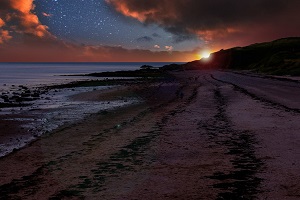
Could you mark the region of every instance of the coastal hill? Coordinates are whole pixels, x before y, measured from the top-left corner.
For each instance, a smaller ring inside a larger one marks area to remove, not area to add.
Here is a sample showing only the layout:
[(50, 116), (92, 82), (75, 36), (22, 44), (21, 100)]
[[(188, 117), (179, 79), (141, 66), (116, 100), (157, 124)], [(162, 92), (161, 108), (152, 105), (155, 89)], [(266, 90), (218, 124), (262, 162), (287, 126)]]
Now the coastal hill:
[(278, 75), (283, 75), (300, 76), (300, 37), (291, 37), (276, 40), (271, 42), (259, 43), (244, 47), (237, 47), (212, 53), (209, 59), (205, 59), (205, 58), (180, 65), (174, 64), (161, 67), (166, 70), (177, 70), (214, 69), (248, 70), (250, 71), (269, 74)]

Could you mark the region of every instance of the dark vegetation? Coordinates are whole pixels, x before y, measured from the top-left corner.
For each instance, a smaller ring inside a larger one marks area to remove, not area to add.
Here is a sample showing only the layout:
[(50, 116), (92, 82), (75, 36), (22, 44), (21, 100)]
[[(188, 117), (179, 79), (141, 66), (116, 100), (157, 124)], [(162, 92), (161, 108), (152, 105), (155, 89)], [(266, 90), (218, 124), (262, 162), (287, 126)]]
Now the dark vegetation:
[(255, 44), (244, 47), (237, 47), (225, 50), (221, 50), (217, 52), (213, 53), (209, 59), (204, 59), (193, 61), (185, 64), (179, 65), (177, 64), (167, 65), (161, 68), (167, 70), (184, 70), (207, 69), (219, 69), (242, 70), (248, 70), (254, 72), (276, 75), (283, 75), (300, 76), (300, 37), (293, 37), (291, 38), (286, 38), (277, 40), (270, 42)]

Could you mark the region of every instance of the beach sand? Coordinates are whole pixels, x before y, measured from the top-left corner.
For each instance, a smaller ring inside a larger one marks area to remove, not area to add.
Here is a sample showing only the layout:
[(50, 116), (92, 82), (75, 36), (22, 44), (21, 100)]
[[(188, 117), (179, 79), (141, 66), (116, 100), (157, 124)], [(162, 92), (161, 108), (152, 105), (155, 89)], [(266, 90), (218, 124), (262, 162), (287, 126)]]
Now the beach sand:
[[(107, 101), (132, 97), (141, 98), (141, 103), (93, 114), (74, 124), (65, 125), (35, 141), (26, 147), (0, 159), (0, 199), (255, 199), (300, 199), (300, 134), (300, 105), (299, 101), (300, 89), (298, 83), (292, 83), (215, 71), (191, 71), (173, 73), (175, 79), (166, 79), (161, 81), (123, 86), (111, 90), (87, 92), (73, 96), (73, 100), (96, 101), (103, 100)], [(294, 95), (293, 99), (287, 99)]]

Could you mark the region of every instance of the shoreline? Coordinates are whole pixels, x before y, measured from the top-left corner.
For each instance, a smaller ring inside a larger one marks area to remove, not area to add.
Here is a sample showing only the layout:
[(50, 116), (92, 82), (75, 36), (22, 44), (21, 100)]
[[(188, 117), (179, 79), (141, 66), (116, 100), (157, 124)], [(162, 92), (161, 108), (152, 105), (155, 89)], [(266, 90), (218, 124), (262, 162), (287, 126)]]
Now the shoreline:
[[(44, 134), (52, 131), (67, 123), (74, 123), (87, 115), (105, 110), (109, 110), (118, 107), (136, 103), (140, 101), (138, 97), (129, 92), (120, 94), (118, 87), (126, 88), (146, 82), (150, 83), (166, 77), (167, 75), (157, 70), (136, 70), (134, 71), (126, 71), (106, 72), (90, 74), (86, 74), (85, 76), (93, 78), (97, 75), (97, 79), (79, 80), (65, 83), (31, 87), (23, 85), (13, 85), (10, 91), (1, 92), (0, 98), (4, 102), (0, 102), (0, 128), (7, 130), (5, 133), (0, 134), (0, 158), (26, 146)], [(126, 73), (128, 76), (120, 78), (120, 74)], [(103, 95), (97, 93), (105, 93)]]
[[(3, 93), (1, 97), (5, 102), (1, 103), (0, 118), (1, 124), (0, 128), (7, 131), (0, 135), (1, 144), (0, 145), (0, 156), (3, 157), (21, 148), (23, 148), (41, 136), (54, 130), (65, 124), (75, 123), (83, 117), (98, 112), (114, 109), (120, 107), (138, 103), (140, 99), (129, 92), (120, 94), (120, 88), (124, 89), (130, 86), (139, 84), (145, 80), (145, 78), (115, 79), (77, 81), (56, 85), (30, 88), (22, 85), (18, 86), (12, 91)], [(78, 115), (73, 117), (71, 115)], [(64, 115), (66, 117), (60, 117)]]
[(128, 97), (139, 97), (142, 101), (136, 104), (89, 115), (73, 124), (61, 127), (42, 137), (27, 147), (0, 159), (0, 197), (6, 198), (39, 199), (43, 198), (56, 199), (172, 199), (176, 198), (191, 199), (237, 199), (241, 197), (248, 199), (296, 199), (300, 194), (300, 179), (298, 175), (300, 168), (299, 146), (300, 114), (294, 110), (300, 108), (298, 101), (300, 92), (299, 83), (289, 82), (226, 72), (210, 70), (211, 71), (195, 71), (173, 72), (171, 77), (154, 81), (138, 82), (104, 91), (93, 91), (77, 94), (71, 98), (87, 101), (120, 99), (124, 101)]
[[(101, 96), (101, 93), (109, 93), (109, 90), (116, 90), (111, 87), (102, 87), (98, 88), (92, 87), (87, 89), (78, 87), (80, 88), (70, 89), (73, 91), (67, 91), (63, 89), (57, 92), (48, 100), (46, 105), (42, 103), (37, 102), (26, 108), (22, 107), (19, 107), (20, 110), (15, 110), (15, 108), (10, 108), (3, 110), (0, 119), (1, 124), (0, 127), (3, 131), (0, 135), (1, 142), (0, 146), (1, 152), (0, 150), (1, 157), (26, 146), (43, 135), (49, 133), (66, 124), (73, 124), (83, 119), (84, 117), (95, 113), (113, 109), (120, 107), (138, 103), (140, 100), (132, 98), (114, 99), (113, 98), (100, 100), (93, 98), (89, 99), (75, 98), (71, 96), (83, 94), (88, 97), (86, 94), (91, 93), (95, 93)], [(64, 93), (62, 97), (61, 93)], [(80, 91), (76, 90), (80, 89)]]
[[(138, 76), (135, 78), (129, 76), (129, 71), (118, 71), (114, 76), (114, 72), (110, 72), (87, 74), (84, 76), (104, 77), (109, 74), (109, 78), (101, 80), (80, 80), (62, 84), (30, 88), (22, 85), (16, 86), (14, 90), (9, 93), (14, 96), (7, 97), (8, 92), (2, 95), (2, 99), (4, 95), (7, 99), (11, 100), (7, 103), (0, 103), (0, 120), (1, 124), (0, 129), (9, 130), (8, 134), (0, 135), (1, 144), (0, 145), (0, 156), (1, 158), (17, 150), (25, 147), (46, 133), (52, 132), (65, 124), (72, 124), (81, 119), (81, 116), (77, 119), (68, 119), (63, 122), (51, 127), (45, 125), (47, 118), (43, 113), (58, 109), (63, 109), (62, 104), (71, 104), (77, 102), (89, 102), (91, 107), (94, 102), (102, 102), (102, 109), (98, 108), (100, 112), (109, 109), (115, 109), (115, 105), (110, 104), (111, 101), (121, 105), (123, 101), (125, 107), (128, 104), (134, 104), (139, 102), (138, 98), (128, 87), (136, 87), (144, 82), (149, 84), (162, 81), (168, 77), (171, 78), (171, 75), (162, 75), (160, 71), (156, 69), (154, 71), (150, 70), (137, 70), (134, 72), (138, 75), (143, 74), (144, 77)], [(240, 72), (232, 71), (232, 73), (240, 74), (250, 77), (256, 77), (298, 83), (298, 80), (290, 80), (287, 78), (280, 78), (244, 72)], [(35, 108), (34, 106), (38, 100), (48, 100), (48, 108), (43, 105), (45, 101)], [(61, 105), (52, 105), (58, 100), (54, 96), (60, 96)], [(95, 113), (96, 111), (91, 112), (86, 112), (82, 117)], [(123, 73), (129, 77), (125, 79), (119, 77)], [(36, 110), (41, 113), (29, 113)], [(56, 93), (65, 93), (62, 95)], [(109, 105), (105, 107), (103, 104)], [(148, 74), (150, 77), (146, 78)], [(33, 128), (35, 127), (42, 127), (40, 128)], [(46, 122), (51, 124), (52, 122)], [(33, 125), (27, 125), (31, 123)]]

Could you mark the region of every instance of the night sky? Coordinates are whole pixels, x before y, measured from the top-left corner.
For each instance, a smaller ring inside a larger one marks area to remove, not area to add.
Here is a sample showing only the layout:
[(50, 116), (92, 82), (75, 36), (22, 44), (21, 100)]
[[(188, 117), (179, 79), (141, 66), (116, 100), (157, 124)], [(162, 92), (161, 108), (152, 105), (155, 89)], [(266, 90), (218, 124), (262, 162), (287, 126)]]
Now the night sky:
[(118, 61), (189, 61), (201, 58), (201, 52), (211, 52), (230, 47), (247, 45), (258, 42), (270, 41), (280, 38), (300, 35), (300, 18), (298, 10), (300, 4), (300, 0), (254, 0), (250, 1), (228, 0), (205, 1), (201, 0), (34, 0), (1, 0), (0, 5), (0, 61)]
[(150, 25), (146, 26), (141, 23), (134, 20), (126, 18), (120, 14), (116, 13), (105, 1), (97, 0), (50, 0), (46, 1), (35, 1), (36, 11), (42, 24), (47, 25), (51, 31), (51, 33), (62, 39), (72, 41), (70, 42), (82, 43), (92, 45), (102, 45), (123, 46), (130, 49), (138, 48), (158, 50), (155, 45), (162, 46), (160, 47), (171, 46), (180, 50), (189, 50), (195, 48), (201, 43), (197, 40), (191, 41), (191, 40), (180, 43), (174, 44), (172, 34), (168, 33), (156, 25)]

